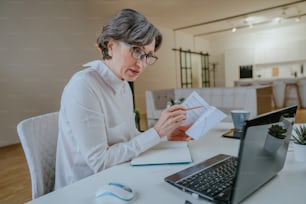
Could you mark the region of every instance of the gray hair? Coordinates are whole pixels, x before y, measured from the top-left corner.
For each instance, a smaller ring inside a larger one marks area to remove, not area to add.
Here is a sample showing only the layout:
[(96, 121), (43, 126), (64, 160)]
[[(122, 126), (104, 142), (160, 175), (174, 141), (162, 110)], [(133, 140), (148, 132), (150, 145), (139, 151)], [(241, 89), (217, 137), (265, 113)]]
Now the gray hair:
[(132, 45), (144, 46), (150, 44), (155, 39), (155, 52), (160, 48), (162, 41), (162, 36), (158, 29), (152, 24), (140, 13), (134, 10), (130, 9), (123, 9), (116, 14), (103, 28), (101, 33), (97, 39), (97, 45), (100, 49), (102, 53), (103, 59), (111, 59), (111, 57), (108, 53), (108, 49), (107, 47), (108, 43), (111, 38), (115, 40), (120, 40)]

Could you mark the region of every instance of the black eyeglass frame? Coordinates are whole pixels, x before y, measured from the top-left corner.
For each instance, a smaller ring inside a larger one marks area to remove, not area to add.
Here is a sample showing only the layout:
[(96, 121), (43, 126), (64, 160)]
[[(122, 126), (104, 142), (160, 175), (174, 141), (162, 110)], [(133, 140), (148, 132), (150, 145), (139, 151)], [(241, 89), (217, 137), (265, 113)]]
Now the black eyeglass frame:
[(151, 65), (152, 65), (159, 59), (157, 58), (159, 57), (148, 54), (146, 54), (141, 48), (127, 43), (123, 41), (119, 41), (121, 42), (126, 45), (126, 46), (130, 48), (131, 52), (131, 55), (134, 59), (139, 60), (143, 60), (145, 57), (145, 60), (146, 64)]

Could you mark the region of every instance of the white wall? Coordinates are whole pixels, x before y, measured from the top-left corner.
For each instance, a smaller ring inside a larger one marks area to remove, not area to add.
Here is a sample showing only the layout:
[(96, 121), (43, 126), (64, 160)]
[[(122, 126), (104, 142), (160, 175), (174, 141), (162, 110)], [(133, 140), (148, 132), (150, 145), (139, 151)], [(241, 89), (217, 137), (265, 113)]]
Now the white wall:
[(67, 2), (58, 1), (54, 2), (48, 1), (41, 2), (35, 1), (8, 1), (2, 0), (0, 4), (0, 91), (1, 98), (0, 103), (0, 146), (2, 146), (19, 142), (16, 130), (16, 126), (18, 122), (28, 117), (58, 110), (62, 89), (73, 73), (81, 69), (81, 65), (90, 60), (100, 58), (100, 55), (95, 46), (96, 37), (100, 30), (104, 20), (95, 17), (96, 13), (92, 12), (90, 8), (87, 4), (75, 4)]
[(306, 63), (306, 22), (303, 22), (280, 28), (274, 28), (262, 31), (256, 31), (249, 33), (239, 33), (239, 31), (235, 33), (229, 33), (226, 35), (221, 35), (214, 37), (209, 37), (211, 58), (213, 58), (220, 66), (216, 68), (225, 72), (225, 86), (234, 86), (234, 81), (239, 79), (239, 65), (247, 65), (252, 64), (256, 66), (262, 67), (268, 64), (268, 65), (273, 66), (273, 64), (277, 65), (280, 63), (295, 63), (297, 61)]

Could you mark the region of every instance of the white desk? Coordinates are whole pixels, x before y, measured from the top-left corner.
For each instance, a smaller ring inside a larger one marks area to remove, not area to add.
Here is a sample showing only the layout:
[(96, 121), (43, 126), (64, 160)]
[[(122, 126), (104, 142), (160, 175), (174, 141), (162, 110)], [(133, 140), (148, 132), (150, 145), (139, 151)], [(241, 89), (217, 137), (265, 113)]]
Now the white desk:
[[(182, 169), (199, 162), (212, 156), (219, 153), (224, 153), (233, 155), (237, 155), (240, 140), (225, 138), (220, 136), (232, 127), (232, 123), (220, 123), (219, 125), (204, 136), (198, 141), (192, 141), (189, 145), (194, 163), (186, 165), (173, 165), (143, 166), (133, 167), (126, 163), (110, 168), (102, 172), (84, 179), (74, 184), (48, 194), (28, 203), (31, 204), (52, 204), (59, 203), (88, 204), (92, 203), (97, 204), (102, 203), (95, 199), (95, 192), (100, 186), (111, 182), (118, 182), (127, 184), (137, 192), (137, 198), (129, 203), (138, 204), (162, 204), (166, 203), (171, 204), (183, 204), (187, 198), (192, 204), (205, 203), (210, 203), (202, 199), (193, 198), (190, 194), (182, 192), (164, 181), (165, 177)], [(300, 204), (305, 203), (306, 171), (306, 163), (301, 163), (295, 162), (292, 148), (289, 148), (286, 163), (284, 169), (270, 182), (247, 199), (244, 203), (264, 204), (265, 203), (289, 203)]]

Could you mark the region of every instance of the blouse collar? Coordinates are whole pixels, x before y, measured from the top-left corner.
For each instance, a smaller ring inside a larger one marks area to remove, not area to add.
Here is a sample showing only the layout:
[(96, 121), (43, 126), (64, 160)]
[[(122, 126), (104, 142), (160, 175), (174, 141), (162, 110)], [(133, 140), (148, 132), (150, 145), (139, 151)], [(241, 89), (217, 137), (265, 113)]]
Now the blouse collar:
[(96, 70), (105, 82), (116, 92), (120, 91), (124, 87), (126, 83), (125, 81), (118, 78), (111, 69), (104, 64), (103, 61), (99, 60), (95, 60), (87, 63), (82, 66), (85, 67), (90, 67)]

